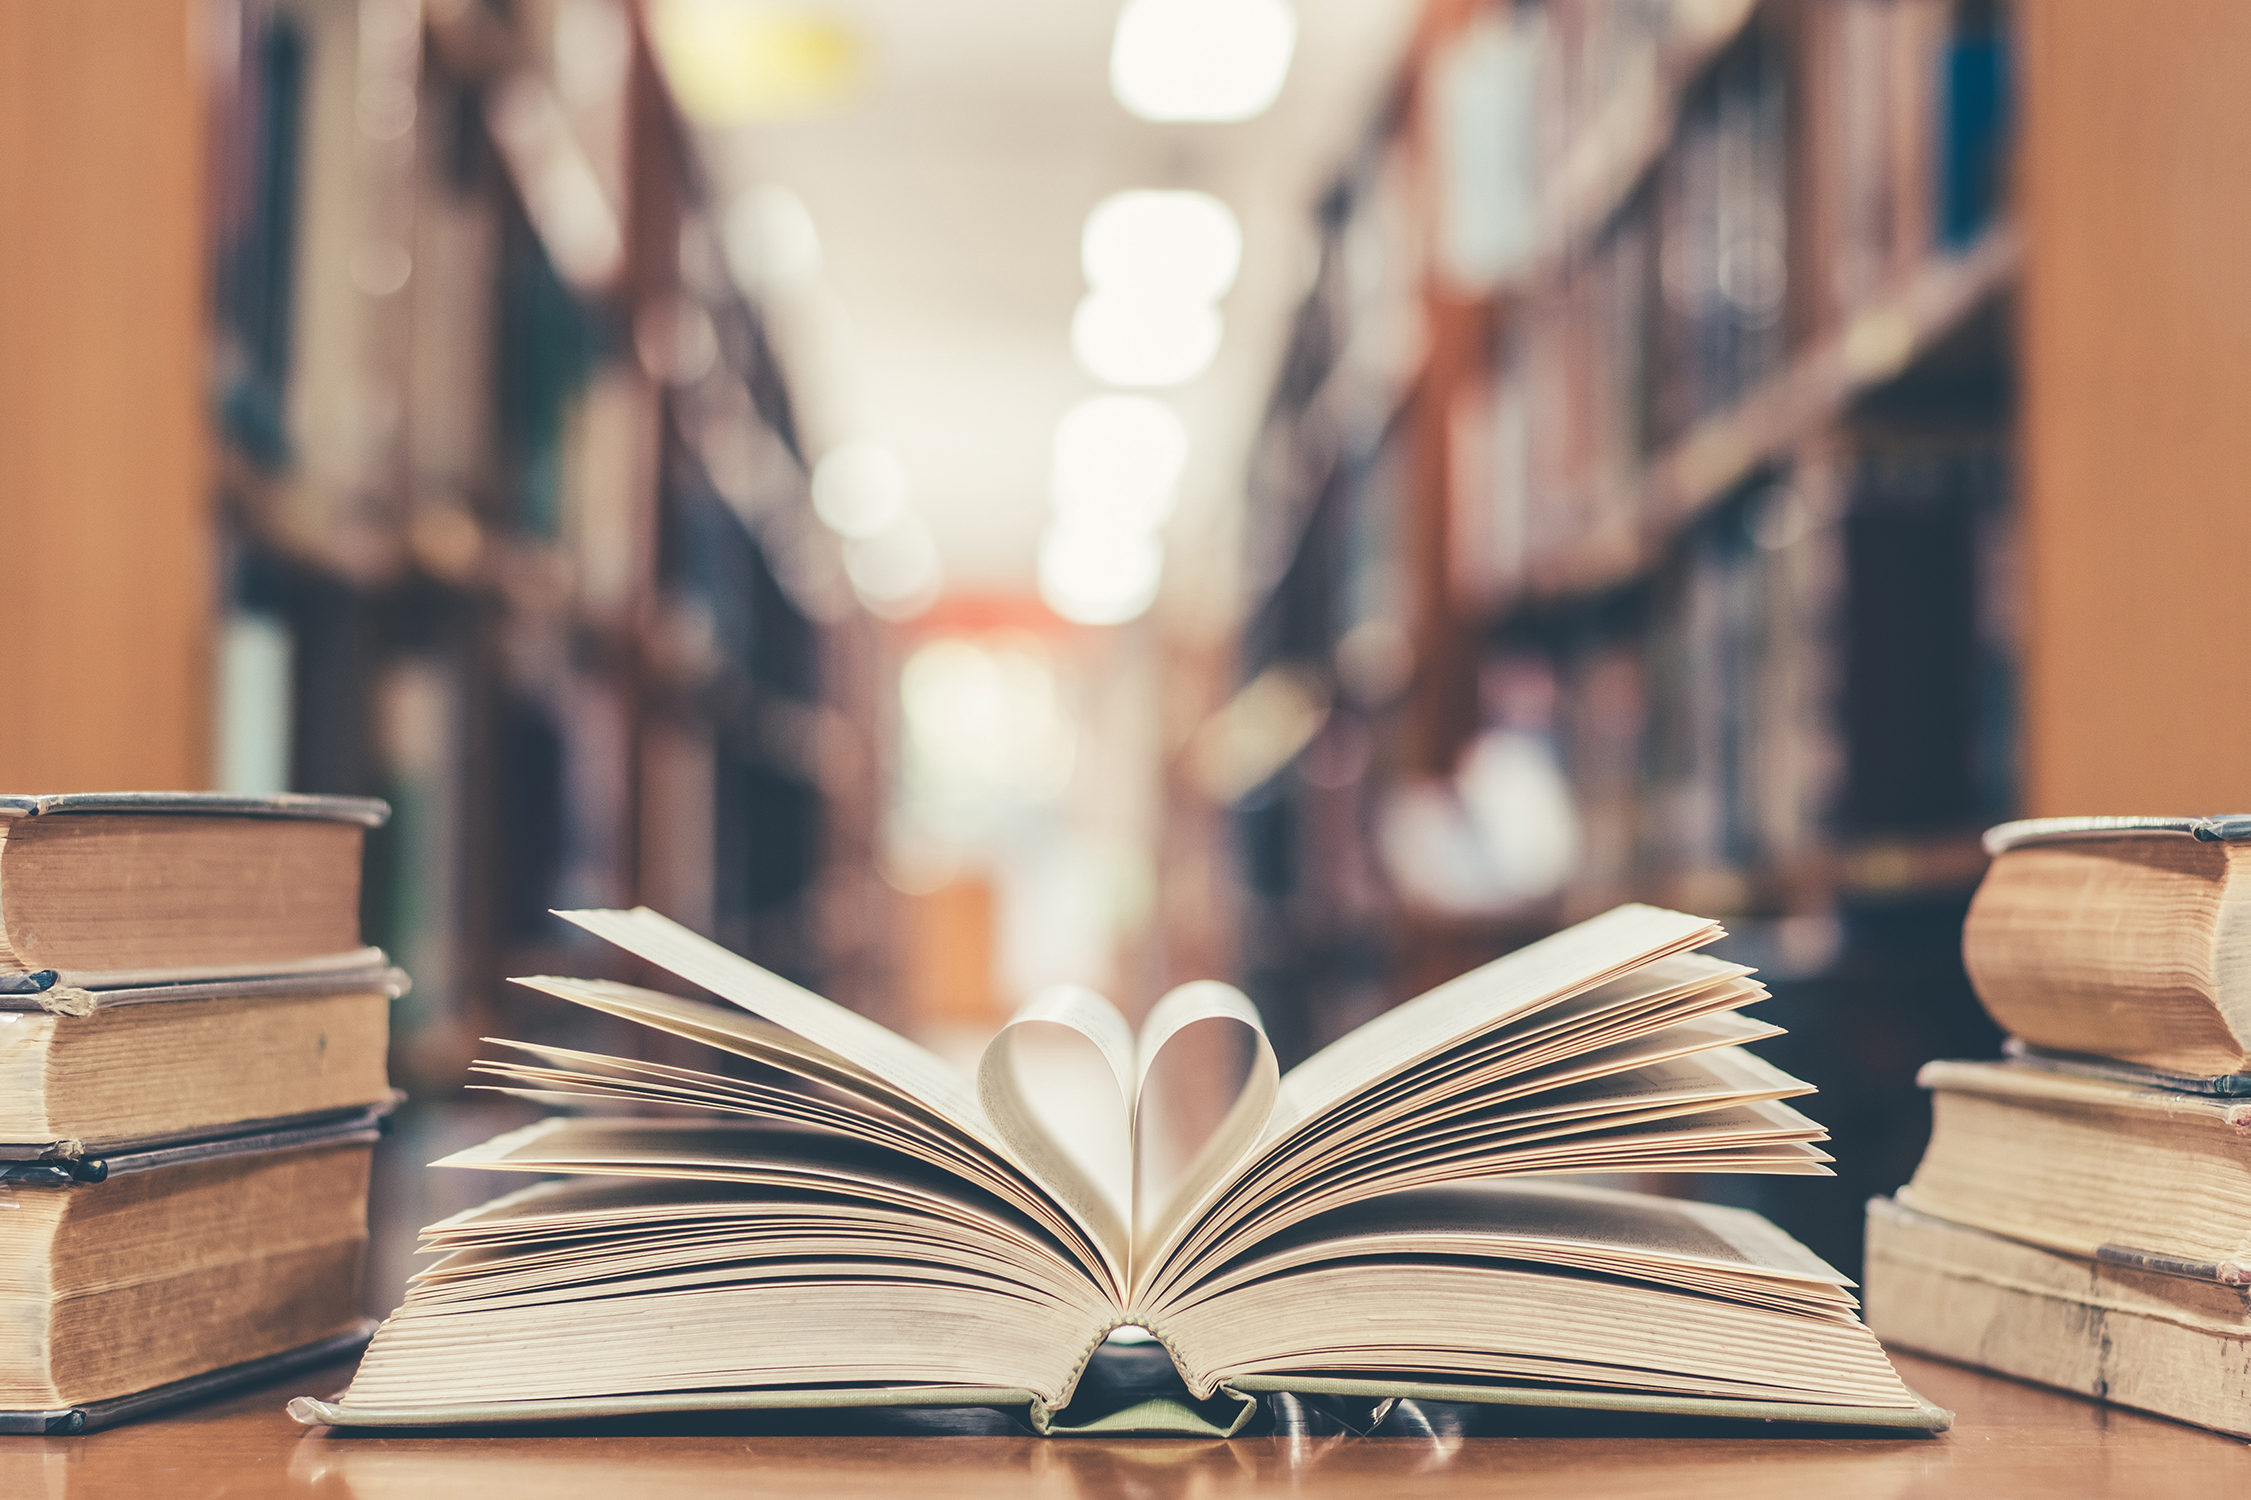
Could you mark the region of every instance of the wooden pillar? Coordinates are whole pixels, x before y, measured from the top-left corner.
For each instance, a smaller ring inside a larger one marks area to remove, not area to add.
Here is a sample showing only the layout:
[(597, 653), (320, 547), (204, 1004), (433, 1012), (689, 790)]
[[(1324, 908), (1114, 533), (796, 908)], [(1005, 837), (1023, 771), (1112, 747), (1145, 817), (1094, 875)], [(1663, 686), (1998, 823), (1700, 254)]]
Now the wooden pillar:
[[(1480, 729), (1479, 675), (1480, 657), (1477, 622), (1463, 616), (1450, 583), (1455, 511), (1454, 408), (1462, 394), (1482, 388), (1491, 362), (1492, 305), (1485, 296), (1458, 294), (1434, 270), (1423, 291), (1429, 345), (1408, 412), (1408, 489), (1399, 540), (1406, 576), (1410, 579), (1415, 672), (1404, 707), (1403, 759), (1411, 775), (1448, 776)], [(1403, 137), (1419, 168), (1414, 187), (1421, 221), (1435, 226), (1443, 217), (1436, 120), (1427, 97), (1413, 97), (1404, 116)], [(1412, 47), (1417, 96), (1428, 86), (1428, 56), (1488, 12), (1477, 0), (1429, 0)]]
[(203, 788), (210, 772), (209, 671), (212, 555), (206, 415), (206, 270), (202, 179), (206, 124), (194, 0), (75, 0), (0, 6), (0, 568), (0, 663), (6, 727), (0, 734), (0, 792)]
[(2251, 155), (2251, 8), (2226, 0), (2171, 0), (2159, 6), (2122, 6), (2107, 0), (2042, 0), (2018, 5), (2024, 131), (2018, 201), (2030, 244), (2023, 310), (2025, 557), (2025, 807), (2033, 814), (2211, 813), (2251, 809), (2251, 616), (2238, 576), (2251, 552), (2251, 187), (2242, 165)]

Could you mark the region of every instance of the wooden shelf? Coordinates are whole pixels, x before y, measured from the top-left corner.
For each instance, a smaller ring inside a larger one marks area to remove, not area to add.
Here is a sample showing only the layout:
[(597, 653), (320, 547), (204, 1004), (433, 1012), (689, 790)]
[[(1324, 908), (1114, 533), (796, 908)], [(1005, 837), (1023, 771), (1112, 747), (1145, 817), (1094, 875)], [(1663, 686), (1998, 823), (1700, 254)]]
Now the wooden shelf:
[(1725, 921), (1768, 919), (1831, 912), (1840, 900), (1864, 905), (1966, 894), (1978, 884), (1989, 862), (1978, 832), (1958, 830), (1913, 837), (1849, 840), (1794, 861), (1748, 870), (1720, 867), (1676, 871), (1627, 890), (1575, 888), (1502, 915), (1457, 916), (1398, 906), (1392, 925), (1404, 949), (1438, 949), (1460, 962), (1481, 962), (1631, 900), (1706, 914)]
[[(1603, 231), (1664, 154), (1675, 134), (1683, 99), (1698, 76), (1744, 31), (1762, 0), (1674, 0), (1672, 27), (1638, 74), (1620, 86), (1561, 156), (1547, 185), (1540, 210), (1543, 236), (1527, 267), (1508, 282), (1495, 299), (1519, 299), (1545, 292)], [(1343, 457), (1341, 433), (1350, 427), (1387, 433), (1411, 407), (1428, 372), (1428, 351), (1401, 377), (1378, 416), (1348, 414), (1341, 363), (1291, 420), (1322, 425), (1329, 447), (1284, 489), (1307, 497), (1319, 495), (1329, 470)], [(1310, 515), (1300, 513), (1279, 529), (1262, 572), (1249, 580), (1243, 613), (1255, 615), (1294, 557)]]
[(1752, 390), (1732, 408), (1708, 418), (1650, 463), (1637, 484), (1587, 495), (1581, 510), (1618, 520), (1526, 563), (1522, 584), (1495, 602), (1494, 614), (1502, 616), (1617, 587), (1655, 567), (1680, 533), (1765, 465), (1837, 422), (1859, 395), (1897, 376), (2015, 282), (2022, 257), (2018, 236), (2003, 224), (1960, 255), (1935, 256), (1905, 278), (1893, 293), (1864, 309), (1839, 333), (1810, 347), (1778, 375)]
[(318, 534), (290, 516), (288, 477), (271, 474), (238, 450), (222, 443), (220, 466), (238, 534), (286, 566), (338, 590), (367, 595), (425, 591), (500, 607), (511, 617), (583, 644), (593, 660), (625, 664), (650, 693), (688, 699), (711, 689), (728, 675), (723, 666), (697, 647), (665, 592), (639, 593), (613, 606), (598, 608), (578, 596), (570, 558), (558, 543), (486, 529), (464, 514), (447, 513), (455, 526), (442, 541), (427, 540), (414, 525), (389, 529), (358, 521)]
[(403, 530), (357, 522), (316, 530), (301, 523), (292, 493), (298, 481), (271, 469), (243, 450), (222, 429), (215, 438), (215, 464), (221, 494), (229, 500), (232, 516), (243, 532), (272, 553), (312, 573), (356, 589), (378, 589), (403, 580), (410, 573), (411, 559)]
[[(1576, 257), (1594, 241), (1660, 160), (1674, 137), (1682, 102), (1695, 79), (1745, 30), (1761, 0), (1674, 0), (1672, 28), (1637, 76), (1620, 86), (1578, 137), (1562, 151), (1541, 203), (1542, 239), (1527, 268), (1491, 299), (1474, 299), (1472, 305), (1539, 295), (1550, 289)], [(1348, 413), (1344, 365), (1339, 364), (1292, 419), (1323, 433), (1324, 448), (1281, 491), (1307, 497), (1319, 496), (1329, 471), (1344, 457), (1342, 433), (1350, 428), (1388, 433), (1413, 406), (1428, 373), (1428, 349), (1401, 377), (1378, 415)], [(1307, 512), (1286, 518), (1247, 585), (1243, 614), (1256, 615), (1295, 556), (1311, 514)], [(1572, 549), (1567, 568), (1591, 564), (1597, 576), (1633, 569), (1638, 550), (1632, 538), (1592, 538)], [(1871, 325), (1877, 337), (1863, 336), (1862, 345), (1880, 350), (1887, 326)], [(1536, 593), (1581, 591), (1567, 582), (1556, 589), (1535, 586)]]

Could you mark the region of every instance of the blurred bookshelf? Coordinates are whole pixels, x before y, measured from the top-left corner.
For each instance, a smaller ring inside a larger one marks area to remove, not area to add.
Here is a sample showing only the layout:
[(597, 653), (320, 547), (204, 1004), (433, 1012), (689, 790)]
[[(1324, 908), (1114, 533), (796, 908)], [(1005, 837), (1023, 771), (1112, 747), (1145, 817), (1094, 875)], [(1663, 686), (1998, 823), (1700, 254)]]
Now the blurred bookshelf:
[(879, 628), (853, 603), (832, 543), (813, 521), (785, 371), (725, 262), (686, 132), (657, 77), (635, 8), (612, 0), (529, 0), (516, 6), (257, 0), (229, 12), (210, 171), (217, 305), (215, 396), (224, 584), (218, 627), (219, 774), (230, 786), (384, 795), (395, 816), (371, 849), (365, 927), (416, 979), (396, 1018), (394, 1074), (416, 1091), (449, 1089), (484, 1033), (611, 1049), (652, 1044), (506, 986), (506, 975), (558, 971), (641, 977), (548, 913), (552, 907), (648, 904), (843, 1002), (880, 1011), (888, 992), (890, 910), (872, 853), (884, 770), (874, 728), (886, 664)]
[(2025, 257), (2011, 210), (2010, 16), (1976, 0), (1562, 0), (1516, 5), (1433, 0), (1390, 105), (1320, 211), (1324, 252), (1276, 384), (1250, 477), (1240, 682), (1289, 671), (1324, 710), (1234, 802), (1225, 861), (1236, 873), (1240, 971), (1290, 1054), (1300, 1056), (1406, 996), (1620, 900), (1645, 900), (1720, 916), (1777, 990), (1770, 1016), (1795, 1030), (1787, 1063), (1833, 1096), (1844, 1178), (1750, 1190), (1786, 1225), (1847, 1268), (1857, 1263), (1857, 1204), (1911, 1171), (1923, 1126), (1912, 1071), (1927, 1056), (1989, 1053), (1996, 1043), (1962, 980), (1954, 937), (1983, 863), (1977, 833), (2017, 809), (2017, 293)]

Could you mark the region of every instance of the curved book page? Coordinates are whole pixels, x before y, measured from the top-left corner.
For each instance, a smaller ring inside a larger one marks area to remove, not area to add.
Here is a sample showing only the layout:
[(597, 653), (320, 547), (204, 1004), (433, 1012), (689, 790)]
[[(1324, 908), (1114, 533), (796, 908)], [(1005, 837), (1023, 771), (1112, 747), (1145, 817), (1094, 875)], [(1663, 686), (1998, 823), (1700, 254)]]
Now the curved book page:
[[(1530, 1071), (1541, 1063), (1646, 1034), (1673, 1020), (1748, 1003), (1765, 995), (1743, 968), (1691, 955), (1686, 951), (1723, 936), (1723, 929), (1707, 919), (1645, 906), (1624, 906), (1480, 967), (1378, 1017), (1283, 1076), (1273, 1110), (1259, 1140), (1196, 1211), (1179, 1216), (1137, 1264), (1135, 1306), (1162, 1299), (1233, 1226), (1263, 1208), (1276, 1169), (1306, 1169), (1327, 1159), (1339, 1142), (1388, 1119), (1419, 1115), (1481, 1083)], [(1474, 1175), (1457, 1162), (1452, 1177)], [(1574, 1170), (1568, 1165), (1518, 1170)]]
[[(1119, 1263), (1145, 1267), (1150, 1250), (1187, 1216), (1206, 1207), (1254, 1149), (1269, 1121), (1279, 1081), (1278, 1066), (1256, 1009), (1239, 990), (1215, 981), (1199, 981), (1178, 987), (1159, 1000), (1135, 1037), (1110, 1001), (1083, 986), (1056, 986), (1033, 997), (994, 1038), (981, 1058), (978, 1079), (981, 1105), (1012, 1149), (1117, 1251)], [(1190, 1027), (1207, 1021), (1236, 1026), (1246, 1035), (1252, 1064), (1225, 1117), (1192, 1158), (1162, 1203), (1140, 1203), (1142, 1108), (1147, 1080), (1167, 1047)], [(1118, 1090), (1123, 1160), (1100, 1162), (1094, 1174), (1082, 1169), (1037, 1113), (1023, 1091), (1016, 1049), (1025, 1027), (1036, 1024), (1060, 1026), (1078, 1035), (1098, 1050)]]
[(1071, 1178), (1043, 1175), (1042, 1161), (1025, 1157), (988, 1116), (973, 1083), (943, 1059), (876, 1022), (781, 978), (644, 906), (630, 911), (564, 911), (557, 915), (813, 1043), (932, 1110), (958, 1130), (985, 1145), (1057, 1204), (1100, 1253), (1100, 1278), (1122, 1297), (1125, 1264), (1123, 1236), (1115, 1229), (1105, 1234), (1098, 1211), (1090, 1221), (1088, 1200)]
[[(1001, 1142), (967, 1128), (919, 1094), (787, 1029), (738, 1011), (618, 983), (541, 977), (516, 981), (543, 993), (714, 1047), (841, 1096), (852, 1103), (834, 1107), (796, 1090), (770, 1089), (712, 1075), (662, 1079), (657, 1089), (623, 1082), (635, 1065), (620, 1059), (603, 1059), (602, 1078), (559, 1079), (508, 1065), (486, 1071), (540, 1102), (589, 1103), (588, 1095), (621, 1096), (621, 1100), (706, 1106), (678, 1096), (678, 1089), (721, 1094), (729, 1111), (794, 1123), (815, 1123), (887, 1145), (896, 1131), (912, 1131), (924, 1144), (913, 1153), (945, 1164), (957, 1177), (1001, 1197), (1048, 1228), (1097, 1285), (1119, 1285), (1123, 1263), (1045, 1184), (1037, 1183)], [(585, 1072), (584, 1054), (566, 1066)]]
[(1817, 1316), (1848, 1319), (1855, 1304), (1849, 1280), (1764, 1218), (1739, 1210), (1690, 1200), (1666, 1199), (1559, 1182), (1488, 1180), (1398, 1194), (1333, 1211), (1276, 1236), (1226, 1272), (1199, 1285), (1182, 1307), (1195, 1306), (1240, 1285), (1302, 1267), (1381, 1255), (1465, 1256), (1555, 1265), (1595, 1274), (1654, 1280)]
[(1193, 1393), (1250, 1381), (1303, 1379), (1283, 1372), (1323, 1368), (1338, 1390), (1384, 1382), (1459, 1382), (1478, 1401), (1498, 1382), (1636, 1393), (1651, 1401), (1714, 1398), (1916, 1413), (1925, 1405), (1897, 1379), (1872, 1335), (1854, 1317), (1848, 1281), (1766, 1221), (1741, 1210), (1561, 1184), (1488, 1182), (1399, 1194), (1337, 1210), (1261, 1246), (1151, 1326), (1179, 1355)]
[(996, 1145), (1000, 1142), (968, 1079), (941, 1058), (878, 1023), (784, 979), (644, 906), (628, 911), (589, 910), (557, 912), (559, 916), (811, 1042), (929, 1106), (965, 1132)]
[(1469, 1037), (1489, 1031), (1562, 998), (1588, 990), (1660, 958), (1700, 947), (1724, 935), (1722, 927), (1706, 918), (1629, 903), (1468, 972), (1372, 1020), (1292, 1069), (1284, 1081), (1270, 1131), (1276, 1135), (1344, 1102), (1391, 1075)]
[(1061, 1254), (1039, 1224), (947, 1172), (829, 1131), (657, 1120), (550, 1119), (446, 1158), (442, 1165), (567, 1176), (432, 1226), (423, 1239), (445, 1257), (419, 1275), (353, 1381), (352, 1402), (470, 1404), (503, 1391), (516, 1400), (596, 1398), (730, 1386), (941, 1384), (1018, 1386), (1058, 1405), (1068, 1402), (1084, 1354), (1115, 1322), (1115, 1302)]
[(1016, 1158), (1092, 1229), (1113, 1267), (1122, 1270), (1129, 1262), (1131, 1242), (1131, 1137), (1122, 1131), (1115, 1133), (1129, 1159), (1098, 1161), (1094, 1173), (1084, 1169), (1047, 1127), (1023, 1091), (1017, 1046), (1028, 1026), (1059, 1026), (1081, 1037), (1098, 1051), (1115, 1085), (1120, 1125), (1130, 1118), (1136, 1090), (1132, 1036), (1123, 1017), (1104, 997), (1082, 986), (1057, 985), (1035, 994), (989, 1043), (980, 1060), (977, 1082), (980, 1105)]
[[(940, 1059), (883, 1027), (767, 972), (651, 911), (564, 913), (571, 920), (765, 1018), (756, 1050), (776, 1054), (775, 1031), (798, 1039), (785, 1068), (883, 1092), (1021, 1175), (1069, 1221), (1061, 1237), (1092, 1250), (1099, 1276), (1126, 1307), (1139, 1304), (1221, 1246), (1242, 1242), (1230, 1227), (1254, 1220), (1273, 1229), (1342, 1199), (1490, 1171), (1685, 1169), (1731, 1163), (1750, 1170), (1817, 1170), (1821, 1155), (1802, 1144), (1820, 1135), (1794, 1114), (1735, 1116), (1726, 1128), (1649, 1130), (1654, 1117), (1648, 1097), (1599, 1100), (1588, 1108), (1597, 1137), (1562, 1149), (1537, 1143), (1557, 1130), (1501, 1129), (1506, 1145), (1470, 1128), (1432, 1137), (1440, 1097), (1465, 1097), (1480, 1078), (1537, 1072), (1538, 1062), (1646, 1034), (1665, 1017), (1745, 1003), (1764, 994), (1737, 966), (1665, 960), (1722, 935), (1706, 918), (1628, 905), (1482, 967), (1379, 1018), (1281, 1078), (1253, 1006), (1231, 987), (1208, 982), (1181, 987), (1158, 1004), (1135, 1042), (1129, 1076), (1123, 1019), (1093, 992), (1066, 988), (1035, 999), (988, 1048), (975, 1087)], [(1252, 1069), (1222, 1123), (1163, 1205), (1123, 1203), (1080, 1167), (1034, 1113), (1016, 1078), (1016, 1044), (1030, 1023), (1063, 1026), (1103, 1056), (1128, 1119), (1127, 1146), (1140, 1132), (1140, 1087), (1163, 1049), (1186, 1028), (1204, 1020), (1232, 1021), (1250, 1034)], [(1779, 1091), (1710, 1089), (1662, 1114), (1756, 1104)], [(534, 1095), (622, 1086), (520, 1074), (509, 1079)], [(1638, 970), (1651, 980), (1590, 1009), (1573, 1003)], [(1423, 1125), (1371, 1157), (1369, 1148), (1419, 1111)], [(692, 1002), (672, 1002), (671, 1028), (694, 1027)], [(1279, 1181), (1260, 1163), (1297, 1162)], [(1305, 1205), (1277, 1218), (1281, 1196)], [(1686, 1126), (1719, 1126), (1716, 1113)], [(1343, 1143), (1376, 1132), (1356, 1151)], [(567, 982), (539, 981), (553, 994)]]
[[(1252, 1049), (1251, 1065), (1236, 1098), (1208, 1140), (1198, 1150), (1162, 1205), (1155, 1205), (1136, 1225), (1134, 1278), (1137, 1287), (1156, 1266), (1162, 1250), (1185, 1220), (1206, 1207), (1238, 1172), (1268, 1127), (1278, 1090), (1280, 1071), (1256, 1008), (1238, 989), (1213, 981), (1199, 981), (1174, 988), (1153, 1008), (1138, 1037), (1139, 1083), (1144, 1085), (1165, 1048), (1190, 1026), (1206, 1021), (1232, 1022), (1248, 1033)], [(1132, 1137), (1137, 1144), (1143, 1134), (1137, 1094)]]
[(512, 1041), (486, 1039), (525, 1055), (526, 1060), (473, 1063), (471, 1073), (501, 1082), (469, 1085), (473, 1090), (494, 1092), (566, 1108), (664, 1106), (826, 1129), (865, 1140), (944, 1169), (1008, 1198), (1014, 1174), (992, 1170), (990, 1162), (877, 1099), (848, 1098), (661, 1064)]

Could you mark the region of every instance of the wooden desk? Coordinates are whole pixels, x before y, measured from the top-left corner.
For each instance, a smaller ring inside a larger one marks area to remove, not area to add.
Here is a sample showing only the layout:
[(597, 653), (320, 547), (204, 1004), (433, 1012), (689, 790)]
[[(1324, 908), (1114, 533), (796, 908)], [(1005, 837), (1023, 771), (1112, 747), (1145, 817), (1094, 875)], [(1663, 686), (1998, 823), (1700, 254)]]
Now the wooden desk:
[(1627, 1496), (1813, 1500), (1964, 1496), (1983, 1500), (2032, 1495), (2197, 1495), (2251, 1483), (2251, 1447), (2230, 1438), (1943, 1365), (1902, 1358), (1909, 1382), (1959, 1415), (1955, 1431), (1941, 1439), (1789, 1436), (1785, 1431), (1661, 1436), (1620, 1428), (1610, 1435), (1560, 1435), (1528, 1425), (1521, 1435), (1434, 1442), (1414, 1439), (1051, 1440), (1006, 1436), (779, 1435), (725, 1422), (642, 1424), (597, 1435), (363, 1437), (300, 1428), (280, 1412), (288, 1395), (332, 1392), (344, 1382), (343, 1367), (200, 1409), (75, 1439), (0, 1438), (0, 1495), (13, 1500), (314, 1496), (327, 1500), (435, 1500), (460, 1493), (486, 1500), (608, 1500), (624, 1496), (1010, 1497), (1033, 1496), (1208, 1500), (1257, 1495), (1418, 1497), (1504, 1492), (1514, 1500)]

